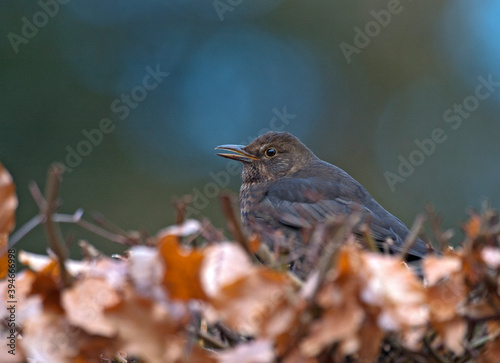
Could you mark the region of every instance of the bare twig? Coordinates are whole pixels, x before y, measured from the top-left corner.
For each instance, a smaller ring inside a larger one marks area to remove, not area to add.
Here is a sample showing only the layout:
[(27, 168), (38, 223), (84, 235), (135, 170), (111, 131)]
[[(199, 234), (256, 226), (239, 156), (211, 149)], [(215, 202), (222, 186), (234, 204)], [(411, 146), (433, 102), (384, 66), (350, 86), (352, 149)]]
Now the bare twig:
[(79, 240), (78, 244), (82, 252), (82, 253), (87, 260), (94, 260), (99, 258), (103, 256), (103, 253), (100, 251), (94, 246), (88, 242), (84, 240)]
[[(317, 294), (327, 275), (333, 266), (337, 252), (342, 243), (353, 230), (356, 225), (360, 220), (361, 216), (359, 213), (353, 213), (345, 221), (330, 220), (325, 223), (323, 228), (325, 228), (324, 237), (328, 241), (323, 252), (323, 255), (319, 262), (317, 283), (315, 285), (310, 297), (308, 299), (311, 303), (315, 301)], [(329, 236), (329, 230), (337, 226), (340, 221), (340, 226), (333, 236)]]
[(365, 221), (361, 226), (361, 231), (365, 241), (370, 251), (375, 252), (379, 251), (378, 250), (375, 240), (373, 238), (370, 227), (369, 226), (369, 221)]
[(191, 202), (191, 196), (185, 196), (181, 198), (176, 198), (174, 199), (173, 204), (176, 210), (176, 224), (179, 225), (183, 223), (185, 219), (185, 216), (187, 207)]
[(218, 349), (229, 349), (230, 347), (229, 345), (213, 336), (210, 335), (206, 333), (200, 331), (192, 327), (188, 327), (187, 330), (189, 333), (195, 335), (196, 337), (205, 341), (211, 345)]
[(128, 363), (128, 360), (126, 358), (122, 357), (120, 353), (117, 353), (114, 358), (119, 362), (117, 363)]
[(54, 252), (58, 259), (58, 264), (60, 269), (61, 279), (64, 287), (70, 286), (72, 281), (71, 276), (66, 269), (65, 262), (68, 256), (68, 252), (63, 240), (62, 234), (57, 224), (53, 220), (53, 215), (57, 207), (56, 204), (59, 193), (60, 186), (63, 170), (63, 166), (58, 164), (53, 164), (49, 169), (46, 190), (46, 198), (45, 209), (41, 211), (45, 218), (45, 222), (44, 224), (49, 245)]
[(264, 266), (273, 267), (277, 267), (278, 264), (274, 255), (266, 244), (262, 243), (261, 243), (258, 250), (257, 250), (256, 254)]
[(476, 341), (471, 341), (471, 347), (475, 349), (476, 349), (494, 339), (493, 338), (491, 335), (490, 335), (486, 335), (488, 336), (481, 337), (475, 340)]
[[(136, 242), (134, 238), (130, 237), (127, 233), (118, 227), (112, 229), (117, 233), (113, 233), (89, 222), (83, 219), (82, 218), (84, 211), (80, 208), (76, 210), (74, 214), (65, 214), (55, 213), (57, 206), (57, 201), (55, 201), (51, 207), (51, 220), (55, 223), (68, 223), (75, 224), (97, 235), (114, 242), (124, 245), (132, 245)], [(30, 190), (34, 200), (39, 207), (41, 212), (30, 220), (19, 229), (10, 237), (8, 245), (9, 247), (13, 246), (23, 238), (32, 230), (39, 225), (47, 223), (47, 203), (36, 183), (32, 182), (30, 185)], [(106, 220), (106, 226), (111, 226), (113, 225)], [(57, 179), (60, 183), (60, 178)]]
[(447, 360), (438, 353), (432, 346), (432, 338), (428, 336), (425, 336), (423, 340), (424, 344), (429, 351), (432, 356), (433, 357), (440, 363), (447, 363)]
[(203, 218), (201, 222), (202, 226), (200, 232), (201, 236), (207, 240), (207, 241), (216, 242), (221, 242), (225, 240), (225, 238), (222, 232), (215, 228), (212, 224), (207, 218)]
[(226, 338), (225, 340), (229, 341), (230, 345), (233, 346), (239, 343), (246, 341), (247, 339), (243, 336), (233, 331), (225, 325), (220, 322), (215, 325), (216, 329), (218, 329), (223, 337)]
[(65, 214), (53, 214), (53, 221), (59, 223), (70, 223), (75, 224), (97, 235), (114, 242), (125, 245), (133, 245), (133, 239), (129, 237), (113, 233), (106, 230), (86, 220), (82, 219), (83, 213), (83, 209), (78, 209), (75, 213), (71, 215)]
[(287, 271), (287, 275), (290, 280), (290, 281), (295, 288), (300, 289), (304, 286), (304, 281), (302, 280), (292, 272), (291, 271)]
[(40, 210), (44, 210), (47, 208), (46, 201), (41, 191), (36, 182), (32, 181), (29, 183), (29, 187), (28, 187), (33, 199), (37, 205), (39, 209)]
[(406, 238), (402, 247), (400, 251), (401, 260), (405, 260), (409, 252), (418, 239), (418, 235), (420, 232), (426, 219), (425, 215), (418, 215), (415, 220), (411, 228), (410, 232)]
[(128, 233), (124, 230), (113, 223), (109, 220), (101, 213), (97, 212), (93, 212), (91, 215), (91, 220), (92, 220), (98, 225), (116, 234), (126, 237), (128, 237)]
[[(45, 218), (43, 215), (38, 214), (32, 218), (14, 233), (10, 238), (8, 244), (9, 248), (11, 248), (32, 230), (39, 225), (44, 222)], [(4, 253), (0, 253), (1, 256)]]
[(220, 197), (220, 201), (222, 209), (227, 221), (228, 228), (231, 233), (235, 239), (246, 252), (253, 258), (253, 254), (250, 249), (249, 245), (248, 240), (241, 227), (240, 220), (236, 217), (233, 205), (233, 201), (231, 195), (227, 193), (221, 193)]
[(463, 316), (466, 320), (470, 322), (477, 323), (483, 322), (491, 320), (500, 320), (500, 313), (495, 313), (491, 314), (477, 317), (467, 316)]
[(435, 212), (434, 206), (430, 203), (426, 203), (426, 211), (429, 217), (430, 224), (437, 246), (436, 246), (440, 252), (444, 253), (448, 246), (448, 242), (453, 236), (453, 231), (449, 229), (443, 232), (441, 229), (442, 217), (438, 216)]
[(83, 215), (84, 212), (82, 208), (80, 208), (76, 210), (74, 214), (70, 215), (66, 214), (57, 214), (57, 213), (53, 215), (53, 220), (59, 223), (75, 223), (81, 219)]
[(81, 219), (74, 223), (81, 227), (95, 234), (114, 242), (125, 245), (132, 245), (134, 241), (130, 238), (124, 237), (110, 232), (99, 227), (85, 220)]
[[(318, 274), (312, 291), (306, 296), (307, 306), (303, 312), (298, 326), (294, 335), (295, 341), (299, 341), (307, 332), (310, 326), (310, 323), (313, 318), (316, 307), (316, 298), (325, 279), (335, 262), (335, 257), (342, 243), (349, 235), (352, 231), (354, 227), (360, 220), (360, 213), (353, 213), (346, 219), (331, 219), (316, 228), (323, 228), (323, 237), (326, 241), (326, 245), (324, 248), (323, 254), (319, 262)], [(330, 234), (337, 228), (333, 236)]]

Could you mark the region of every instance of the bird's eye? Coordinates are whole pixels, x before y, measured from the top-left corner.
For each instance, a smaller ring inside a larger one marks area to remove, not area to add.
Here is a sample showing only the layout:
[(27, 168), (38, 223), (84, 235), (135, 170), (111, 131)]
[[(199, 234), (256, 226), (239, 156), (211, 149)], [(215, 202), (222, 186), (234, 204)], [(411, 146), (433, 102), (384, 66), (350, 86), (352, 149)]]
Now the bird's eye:
[(265, 152), (265, 156), (269, 158), (271, 158), (277, 155), (277, 150), (273, 148), (268, 148)]

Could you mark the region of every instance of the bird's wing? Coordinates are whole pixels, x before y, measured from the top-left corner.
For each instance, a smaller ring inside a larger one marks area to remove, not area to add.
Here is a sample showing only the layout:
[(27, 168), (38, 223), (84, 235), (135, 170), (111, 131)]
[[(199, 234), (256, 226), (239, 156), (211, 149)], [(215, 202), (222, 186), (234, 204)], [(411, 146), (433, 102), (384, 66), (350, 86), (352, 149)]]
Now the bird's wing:
[[(390, 225), (381, 220), (378, 216), (369, 209), (358, 202), (345, 199), (336, 195), (340, 194), (338, 190), (333, 190), (331, 185), (311, 179), (299, 179), (295, 178), (282, 181), (271, 186), (262, 204), (269, 206), (275, 212), (278, 219), (283, 225), (295, 228), (309, 228), (331, 216), (345, 216), (357, 211), (361, 213), (363, 220), (368, 222), (372, 233), (372, 237), (377, 241), (383, 242), (390, 238), (398, 245), (402, 243), (401, 238), (391, 229)], [(354, 231), (360, 234), (359, 225)], [(334, 187), (338, 187), (337, 183)]]

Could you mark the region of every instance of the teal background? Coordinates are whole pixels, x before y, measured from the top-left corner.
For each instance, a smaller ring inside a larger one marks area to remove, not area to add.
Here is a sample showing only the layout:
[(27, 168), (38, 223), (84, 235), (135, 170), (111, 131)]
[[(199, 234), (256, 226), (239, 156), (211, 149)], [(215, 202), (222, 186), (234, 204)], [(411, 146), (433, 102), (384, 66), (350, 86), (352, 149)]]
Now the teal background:
[[(99, 128), (102, 118), (111, 120), (113, 129), (89, 148), (76, 167), (64, 176), (61, 212), (68, 213), (84, 207), (86, 217), (97, 210), (123, 229), (155, 231), (174, 222), (173, 197), (194, 194), (199, 207), (192, 216), (207, 216), (219, 227), (224, 226), (216, 196), (220, 188), (214, 179), (236, 192), (240, 184), (237, 172), (225, 173), (229, 161), (215, 156), (214, 146), (227, 143), (244, 143), (278, 122), (276, 111), (291, 115), (285, 129), (299, 137), (320, 157), (343, 168), (364, 185), (381, 204), (409, 225), (429, 200), (444, 217), (444, 226), (456, 228), (466, 217), (467, 207), (479, 208), (485, 199), (497, 208), (500, 198), (499, 108), (500, 94), (496, 89), (454, 128), (458, 121), (447, 122), (444, 113), (474, 95), (480, 76), (500, 81), (500, 2), (463, 0), (433, 1), (355, 1), (243, 0), (212, 1), (53, 0), (47, 1), (4, 1), (0, 5), (0, 160), (13, 175), (19, 194), (18, 227), (38, 212), (27, 188), (32, 179), (44, 187), (47, 167), (56, 160), (67, 164), (68, 148), (75, 150), (86, 137), (84, 132)], [(434, 129), (442, 129), (446, 136), (408, 177), (390, 187), (384, 173), (398, 173), (399, 161), (418, 149), (416, 142), (430, 138)], [(72, 239), (86, 238), (108, 253), (121, 250), (119, 246), (89, 234), (74, 226), (64, 226), (65, 235)], [(44, 253), (46, 244), (42, 229), (34, 230), (15, 248)], [(159, 84), (145, 93), (140, 89), (148, 67), (169, 73)], [(141, 101), (129, 106), (121, 98), (135, 90)], [(357, 44), (363, 45), (346, 57), (346, 51)]]

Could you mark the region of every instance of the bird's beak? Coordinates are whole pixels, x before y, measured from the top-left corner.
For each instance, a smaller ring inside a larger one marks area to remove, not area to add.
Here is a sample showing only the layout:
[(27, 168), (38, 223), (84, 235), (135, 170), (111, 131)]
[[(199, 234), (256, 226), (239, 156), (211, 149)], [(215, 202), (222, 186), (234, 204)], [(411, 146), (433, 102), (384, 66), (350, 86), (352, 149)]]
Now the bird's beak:
[(226, 153), (219, 153), (216, 155), (230, 159), (236, 160), (242, 162), (249, 163), (254, 160), (258, 160), (258, 158), (242, 149), (246, 146), (240, 145), (220, 145), (215, 148), (215, 150), (221, 150), (234, 152), (230, 154)]

